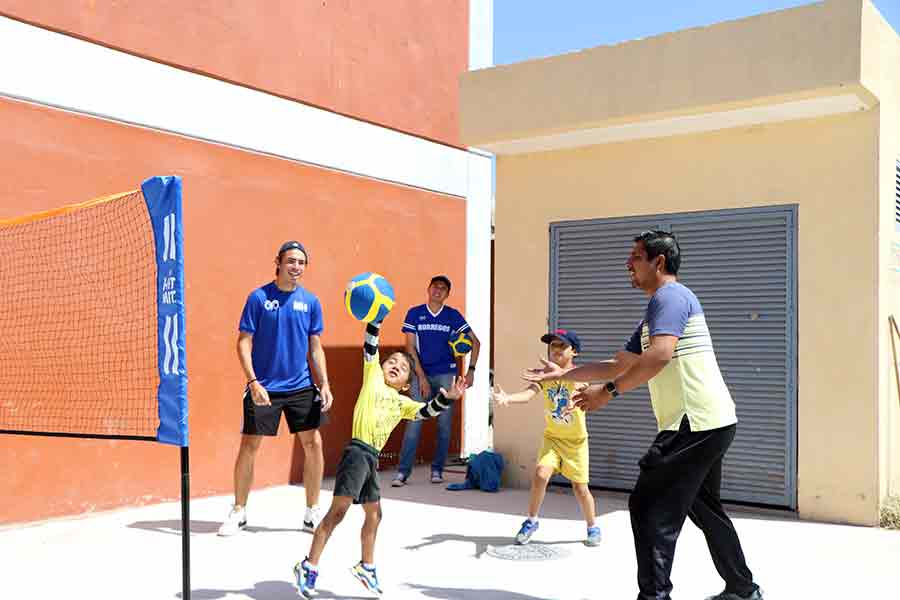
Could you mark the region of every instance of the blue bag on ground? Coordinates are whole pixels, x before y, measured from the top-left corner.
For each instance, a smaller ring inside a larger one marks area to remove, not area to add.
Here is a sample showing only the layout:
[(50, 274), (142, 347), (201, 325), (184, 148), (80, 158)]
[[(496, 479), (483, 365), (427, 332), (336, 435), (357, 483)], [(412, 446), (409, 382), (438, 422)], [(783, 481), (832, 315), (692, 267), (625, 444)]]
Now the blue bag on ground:
[(501, 454), (486, 449), (477, 455), (470, 455), (467, 467), (465, 483), (452, 483), (447, 486), (448, 490), (454, 491), (472, 489), (480, 489), (487, 492), (497, 492), (501, 484), (501, 477), (504, 465), (504, 460)]

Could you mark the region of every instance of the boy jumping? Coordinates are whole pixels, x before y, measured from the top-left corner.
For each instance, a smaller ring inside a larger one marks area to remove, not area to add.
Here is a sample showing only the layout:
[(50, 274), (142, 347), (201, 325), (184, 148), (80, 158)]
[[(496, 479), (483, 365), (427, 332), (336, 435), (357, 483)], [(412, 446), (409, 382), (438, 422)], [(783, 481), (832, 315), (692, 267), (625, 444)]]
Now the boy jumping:
[[(566, 411), (576, 390), (585, 385), (561, 380), (548, 380), (535, 384), (517, 393), (507, 394), (498, 386), (492, 397), (499, 406), (527, 402), (540, 393), (544, 400), (546, 425), (534, 477), (532, 481), (528, 514), (516, 536), (517, 544), (527, 544), (539, 527), (538, 516), (550, 477), (557, 471), (570, 480), (587, 525), (586, 546), (597, 546), (601, 538), (601, 530), (596, 521), (594, 499), (588, 487), (589, 467), (588, 435), (586, 426), (585, 413), (579, 409)], [(549, 360), (566, 371), (575, 368), (574, 359), (581, 348), (580, 341), (574, 330), (559, 330), (541, 336), (541, 342), (549, 344)]]
[(374, 561), (374, 549), (377, 530), (381, 519), (380, 488), (377, 470), (378, 454), (401, 419), (417, 420), (435, 417), (463, 394), (466, 382), (461, 378), (456, 378), (449, 392), (443, 389), (428, 403), (416, 402), (399, 393), (409, 389), (411, 376), (415, 369), (412, 357), (404, 352), (394, 352), (380, 365), (378, 349), (380, 323), (368, 323), (366, 329), (364, 352), (363, 383), (353, 412), (352, 439), (344, 450), (337, 471), (332, 503), (326, 515), (316, 529), (308, 556), (293, 567), (298, 590), (306, 598), (312, 597), (315, 593), (319, 559), (334, 529), (343, 519), (351, 504), (362, 504), (365, 515), (361, 533), (362, 558), (350, 571), (370, 592), (380, 595), (382, 591), (377, 579)]

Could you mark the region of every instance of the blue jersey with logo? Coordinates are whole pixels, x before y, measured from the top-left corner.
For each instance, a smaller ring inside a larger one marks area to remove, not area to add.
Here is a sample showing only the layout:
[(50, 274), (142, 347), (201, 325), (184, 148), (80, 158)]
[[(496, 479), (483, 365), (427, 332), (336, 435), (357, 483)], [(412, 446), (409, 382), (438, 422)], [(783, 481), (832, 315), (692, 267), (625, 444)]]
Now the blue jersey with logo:
[(248, 297), (241, 316), (239, 330), (253, 335), (252, 362), (256, 377), (266, 390), (272, 392), (292, 392), (312, 385), (307, 357), (309, 346), (309, 336), (322, 334), (323, 328), (323, 319), (321, 306), (317, 296), (300, 287), (291, 292), (280, 291), (274, 282), (254, 290)]
[(416, 335), (416, 348), (420, 358), (424, 372), (428, 376), (434, 376), (456, 372), (456, 362), (449, 344), (450, 338), (470, 329), (469, 325), (457, 310), (445, 305), (436, 313), (431, 313), (426, 303), (412, 308), (407, 313), (402, 329), (406, 333), (412, 333)]

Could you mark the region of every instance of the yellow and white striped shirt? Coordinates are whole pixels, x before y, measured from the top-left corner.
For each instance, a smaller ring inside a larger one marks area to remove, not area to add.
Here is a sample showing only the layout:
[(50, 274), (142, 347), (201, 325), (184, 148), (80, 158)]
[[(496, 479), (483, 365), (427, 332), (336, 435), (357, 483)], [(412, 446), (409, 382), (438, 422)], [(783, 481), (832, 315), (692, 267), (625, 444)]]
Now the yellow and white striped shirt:
[(671, 361), (648, 382), (652, 404), (659, 430), (678, 430), (683, 417), (687, 416), (692, 431), (702, 431), (724, 427), (737, 422), (734, 402), (721, 374), (716, 358), (710, 333), (699, 301), (690, 289), (675, 281), (662, 287), (656, 292), (648, 305), (645, 317), (626, 346), (626, 350), (639, 354), (649, 348), (651, 335), (674, 335), (678, 339)]

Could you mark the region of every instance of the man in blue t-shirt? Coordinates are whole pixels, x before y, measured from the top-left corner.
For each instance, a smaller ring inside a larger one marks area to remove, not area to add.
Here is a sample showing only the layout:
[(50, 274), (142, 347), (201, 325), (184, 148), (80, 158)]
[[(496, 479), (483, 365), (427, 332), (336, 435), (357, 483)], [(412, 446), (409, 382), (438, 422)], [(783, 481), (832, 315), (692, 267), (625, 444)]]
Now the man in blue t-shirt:
[[(427, 403), (442, 388), (450, 390), (457, 370), (456, 360), (448, 342), (460, 333), (466, 332), (472, 339), (471, 357), (466, 376), (467, 387), (472, 385), (480, 348), (480, 342), (460, 312), (444, 304), (451, 290), (450, 279), (442, 274), (432, 277), (428, 290), (428, 303), (409, 308), (402, 329), (406, 336), (406, 350), (416, 359), (415, 366), (417, 385), (412, 386), (414, 400)], [(400, 457), (400, 465), (391, 486), (398, 487), (405, 484), (412, 470), (421, 433), (422, 421), (408, 421), (406, 427)], [(438, 435), (431, 471), (431, 483), (441, 483), (450, 441), (453, 409), (452, 405), (437, 417)]]
[[(228, 517), (219, 529), (219, 535), (232, 535), (246, 526), (246, 505), (252, 483), (254, 462), (263, 436), (276, 436), (283, 412), (290, 432), (297, 435), (305, 451), (303, 481), (306, 492), (307, 509), (303, 521), (303, 528), (312, 532), (321, 520), (318, 502), (324, 464), (322, 441), (318, 428), (332, 401), (321, 337), (323, 326), (322, 308), (318, 298), (299, 284), (308, 264), (308, 252), (298, 241), (289, 241), (282, 245), (276, 257), (276, 279), (250, 293), (241, 315), (237, 345), (238, 358), (247, 382), (244, 392), (242, 439), (234, 469), (235, 501)], [(318, 387), (312, 382), (307, 354), (312, 360)]]

